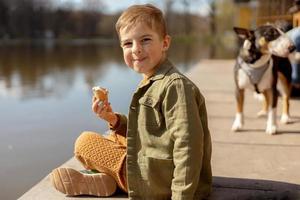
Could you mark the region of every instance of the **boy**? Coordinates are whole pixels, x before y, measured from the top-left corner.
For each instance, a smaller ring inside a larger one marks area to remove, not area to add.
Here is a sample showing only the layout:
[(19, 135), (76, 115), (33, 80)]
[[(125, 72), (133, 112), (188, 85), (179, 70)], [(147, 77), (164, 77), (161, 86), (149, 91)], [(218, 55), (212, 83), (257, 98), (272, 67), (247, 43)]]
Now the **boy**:
[[(204, 98), (197, 87), (187, 78), (176, 70), (165, 56), (170, 44), (170, 37), (166, 31), (166, 26), (161, 11), (152, 5), (135, 5), (130, 7), (122, 13), (116, 24), (116, 28), (120, 41), (126, 65), (143, 75), (143, 79), (132, 97), (128, 117), (113, 112), (107, 100), (101, 104), (94, 98), (92, 108), (97, 115), (108, 122), (113, 133), (110, 139), (116, 146), (109, 148), (109, 152), (119, 151), (117, 161), (124, 163), (122, 151), (122, 147), (127, 147), (126, 171), (123, 164), (111, 167), (99, 160), (108, 159), (103, 157), (99, 159), (94, 156), (94, 160), (87, 156), (86, 152), (95, 151), (87, 148), (82, 150), (77, 146), (82, 146), (101, 149), (104, 145), (103, 138), (99, 134), (85, 133), (79, 137), (75, 145), (75, 154), (87, 169), (94, 169), (108, 174), (115, 179), (120, 188), (128, 192), (130, 199), (204, 199), (208, 197), (211, 190), (212, 175), (211, 170), (211, 142), (207, 122), (207, 116)], [(102, 146), (95, 146), (95, 141), (102, 141)], [(127, 137), (125, 142), (122, 136)], [(87, 177), (85, 174), (80, 176)]]

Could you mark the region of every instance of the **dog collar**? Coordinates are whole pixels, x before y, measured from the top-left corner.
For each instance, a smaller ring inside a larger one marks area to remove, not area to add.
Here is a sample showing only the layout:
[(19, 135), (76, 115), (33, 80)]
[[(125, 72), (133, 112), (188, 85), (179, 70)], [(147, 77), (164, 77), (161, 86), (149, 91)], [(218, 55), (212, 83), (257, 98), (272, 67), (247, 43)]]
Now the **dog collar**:
[(257, 86), (261, 79), (264, 74), (269, 67), (272, 66), (273, 62), (273, 61), (270, 55), (269, 57), (265, 57), (259, 60), (253, 64), (249, 64), (245, 62), (240, 58), (238, 58), (239, 60), (239, 64), (241, 68), (248, 76), (251, 82), (255, 87), (256, 92), (260, 93), (258, 90)]

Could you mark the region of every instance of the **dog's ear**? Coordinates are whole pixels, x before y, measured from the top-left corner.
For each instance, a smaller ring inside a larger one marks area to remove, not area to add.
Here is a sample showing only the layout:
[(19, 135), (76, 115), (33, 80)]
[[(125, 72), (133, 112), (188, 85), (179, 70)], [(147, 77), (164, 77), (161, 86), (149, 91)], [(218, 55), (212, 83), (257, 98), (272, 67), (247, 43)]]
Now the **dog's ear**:
[(254, 31), (252, 30), (247, 29), (238, 27), (234, 27), (233, 29), (238, 36), (240, 38), (244, 40), (249, 38), (253, 36), (254, 35)]

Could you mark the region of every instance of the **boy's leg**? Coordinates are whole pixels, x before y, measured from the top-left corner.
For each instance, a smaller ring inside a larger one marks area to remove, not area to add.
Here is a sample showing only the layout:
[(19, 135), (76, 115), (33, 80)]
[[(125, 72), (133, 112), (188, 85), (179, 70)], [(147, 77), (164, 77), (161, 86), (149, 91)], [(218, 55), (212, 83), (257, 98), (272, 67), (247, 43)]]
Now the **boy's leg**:
[(75, 151), (74, 149), (75, 156), (83, 165), (87, 169), (95, 169), (100, 172), (105, 173), (113, 177), (119, 186), (123, 191), (127, 192), (126, 171), (125, 161), (126, 153), (126, 146), (113, 139), (115, 137), (111, 137), (108, 139), (99, 134), (92, 132), (83, 132), (77, 139), (75, 143)]
[(110, 176), (104, 173), (94, 173), (96, 172), (91, 173), (81, 172), (71, 168), (55, 168), (50, 175), (50, 178), (54, 187), (59, 191), (63, 193), (71, 196), (82, 195), (91, 195), (95, 196), (104, 197), (110, 196), (114, 194), (117, 188), (116, 181)]
[(116, 184), (127, 193), (126, 172), (125, 160), (126, 152), (126, 145), (125, 147), (122, 141), (120, 144), (120, 138), (111, 135), (108, 139), (99, 134), (92, 132), (83, 132), (77, 139), (75, 143), (75, 156), (83, 165), (87, 169), (91, 169), (91, 171), (77, 171), (71, 168), (60, 168), (54, 169), (50, 175), (51, 180), (55, 188), (62, 193), (73, 196), (76, 195), (81, 195), (108, 196), (112, 195), (116, 190)]

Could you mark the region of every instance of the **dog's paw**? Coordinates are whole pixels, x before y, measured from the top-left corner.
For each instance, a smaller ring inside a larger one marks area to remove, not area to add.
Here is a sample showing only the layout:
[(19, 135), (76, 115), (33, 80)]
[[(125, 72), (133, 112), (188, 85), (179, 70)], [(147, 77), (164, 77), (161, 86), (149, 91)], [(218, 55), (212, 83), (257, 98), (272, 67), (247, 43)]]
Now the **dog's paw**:
[(271, 125), (267, 125), (265, 132), (268, 134), (272, 135), (276, 134), (277, 130), (277, 126), (273, 124)]
[(231, 130), (235, 132), (239, 132), (238, 131), (242, 130), (242, 126), (240, 123), (239, 125), (233, 124)]
[(280, 122), (283, 124), (287, 124), (292, 123), (292, 120), (290, 116), (285, 114), (284, 113), (281, 117)]
[(231, 130), (235, 132), (239, 131), (243, 128), (243, 124), (241, 120), (235, 119), (235, 120), (232, 126)]
[(265, 110), (261, 110), (257, 113), (257, 117), (266, 117), (267, 115), (267, 111)]
[(236, 113), (235, 119), (233, 124), (231, 130), (236, 132), (237, 131), (241, 130), (243, 126), (243, 114), (241, 113)]

